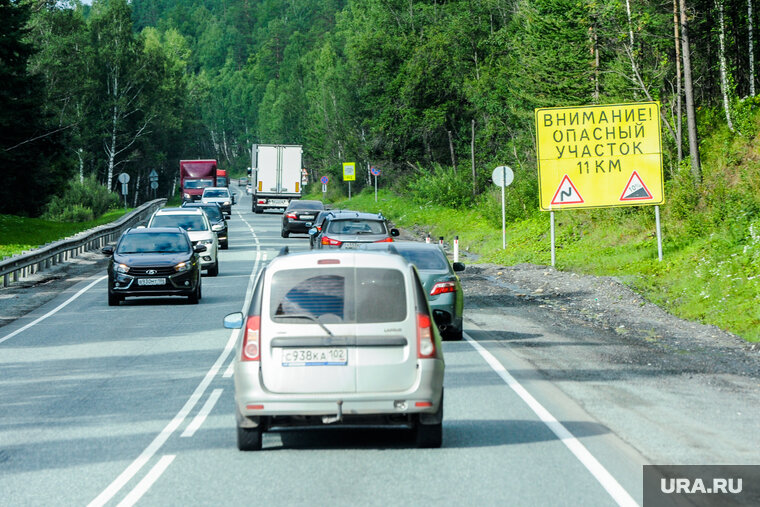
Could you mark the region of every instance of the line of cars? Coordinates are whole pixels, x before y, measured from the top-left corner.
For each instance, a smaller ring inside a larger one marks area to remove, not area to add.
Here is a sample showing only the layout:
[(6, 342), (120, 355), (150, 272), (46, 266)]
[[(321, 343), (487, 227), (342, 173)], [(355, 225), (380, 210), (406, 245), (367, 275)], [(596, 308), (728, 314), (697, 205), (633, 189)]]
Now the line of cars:
[[(187, 202), (178, 208), (165, 208), (157, 210), (150, 218), (146, 227), (133, 228), (124, 232), (115, 246), (108, 245), (101, 250), (110, 257), (107, 269), (108, 277), (108, 305), (117, 306), (128, 296), (186, 296), (191, 304), (197, 304), (202, 296), (202, 282), (201, 273), (204, 269), (209, 276), (217, 276), (219, 272), (219, 249), (229, 249), (228, 227), (226, 220), (230, 218), (232, 201), (228, 189), (212, 187), (204, 190), (204, 198), (199, 202)], [(210, 192), (208, 197), (205, 196), (206, 190), (223, 190), (227, 193)]]
[(287, 247), (259, 273), (248, 308), (225, 316), (224, 328), (242, 329), (233, 361), (237, 446), (242, 451), (262, 450), (264, 432), (331, 426), (398, 426), (412, 429), (417, 447), (441, 447), (443, 438), (444, 362), (441, 339), (462, 339), (463, 294), (456, 272), (465, 269), (461, 262), (450, 264), (440, 245), (395, 241), (399, 234), (382, 215), (346, 210), (324, 210), (320, 201), (292, 202), (283, 215), (282, 235), (308, 232), (312, 250), (290, 254)]

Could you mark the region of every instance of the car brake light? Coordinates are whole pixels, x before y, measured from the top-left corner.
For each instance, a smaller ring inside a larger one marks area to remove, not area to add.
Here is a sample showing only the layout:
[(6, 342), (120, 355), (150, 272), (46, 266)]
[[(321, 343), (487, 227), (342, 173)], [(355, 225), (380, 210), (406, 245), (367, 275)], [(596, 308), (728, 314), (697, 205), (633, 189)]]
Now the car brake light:
[(376, 243), (387, 242), (393, 242), (393, 241), (392, 237), (388, 237), (381, 240), (375, 241)]
[(342, 243), (341, 241), (330, 238), (324, 235), (321, 239), (321, 244), (324, 245), (336, 246), (340, 246)]
[(435, 284), (430, 293), (431, 296), (439, 295), (440, 294), (447, 293), (456, 292), (457, 288), (456, 287), (456, 283), (451, 281), (447, 282), (440, 282)]
[(431, 325), (431, 320), (429, 316), (424, 314), (417, 314), (417, 352), (418, 358), (433, 358), (436, 353), (433, 332)]
[(246, 325), (243, 341), (241, 361), (260, 361), (260, 316), (249, 316)]
[(296, 213), (288, 213), (286, 216), (287, 218), (295, 220), (297, 219), (297, 217)]

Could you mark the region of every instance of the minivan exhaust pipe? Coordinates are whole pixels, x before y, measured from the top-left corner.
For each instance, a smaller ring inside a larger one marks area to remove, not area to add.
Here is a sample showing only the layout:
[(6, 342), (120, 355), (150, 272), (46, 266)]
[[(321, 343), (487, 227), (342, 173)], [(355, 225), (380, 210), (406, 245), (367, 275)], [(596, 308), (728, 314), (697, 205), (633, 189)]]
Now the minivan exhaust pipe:
[(322, 424), (331, 424), (342, 421), (343, 415), (342, 408), (343, 400), (339, 400), (337, 403), (337, 414), (334, 416), (326, 416), (328, 415), (322, 417)]

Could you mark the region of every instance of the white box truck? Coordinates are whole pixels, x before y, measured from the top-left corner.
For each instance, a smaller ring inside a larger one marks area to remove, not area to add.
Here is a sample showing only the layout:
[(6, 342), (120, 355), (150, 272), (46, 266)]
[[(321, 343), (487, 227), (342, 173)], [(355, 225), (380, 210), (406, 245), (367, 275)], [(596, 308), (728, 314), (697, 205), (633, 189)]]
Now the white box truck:
[(285, 209), (293, 199), (299, 199), (301, 195), (302, 145), (283, 145), (259, 144), (253, 145), (252, 154), (252, 212), (261, 213), (266, 209)]

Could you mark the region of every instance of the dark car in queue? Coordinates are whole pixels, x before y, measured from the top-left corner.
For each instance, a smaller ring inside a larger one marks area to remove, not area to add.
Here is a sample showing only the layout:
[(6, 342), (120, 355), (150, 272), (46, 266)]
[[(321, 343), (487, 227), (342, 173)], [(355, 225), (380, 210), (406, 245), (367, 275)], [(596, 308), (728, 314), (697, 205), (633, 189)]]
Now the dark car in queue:
[(299, 199), (291, 201), (283, 214), (281, 232), (282, 238), (287, 238), (292, 233), (299, 233), (306, 234), (312, 225), (318, 214), (325, 209), (322, 201), (314, 200), (303, 200)]
[[(320, 234), (325, 223), (330, 218), (345, 211), (353, 211), (351, 210), (326, 210), (328, 209), (319, 212), (316, 217), (309, 232), (310, 245), (310, 249), (314, 249), (317, 248), (316, 242), (320, 240)], [(316, 231), (313, 235), (311, 231), (313, 229)]]
[(415, 265), (424, 288), (436, 323), (443, 339), (448, 340), (461, 340), (463, 336), (463, 316), (464, 297), (460, 281), (455, 272), (465, 271), (465, 265), (460, 262), (450, 263), (443, 250), (438, 244), (432, 244), (417, 242), (403, 241), (390, 244), (377, 244), (363, 245), (361, 249), (374, 250), (382, 250), (403, 256), (406, 260)]
[(191, 304), (197, 304), (201, 298), (201, 266), (198, 254), (207, 250), (205, 245), (193, 245), (187, 232), (180, 228), (170, 228), (136, 228), (125, 231), (120, 238), (115, 247), (110, 245), (103, 248), (102, 252), (110, 257), (107, 269), (108, 279), (108, 306), (118, 306), (127, 296), (186, 296)]
[(228, 249), (228, 225), (223, 212), (218, 204), (214, 203), (190, 202), (184, 202), (181, 207), (186, 208), (200, 208), (206, 214), (214, 232), (216, 233), (218, 239), (219, 245), (221, 249)]
[(317, 248), (332, 249), (336, 248), (349, 249), (356, 248), (363, 244), (372, 243), (386, 243), (393, 242), (393, 237), (399, 236), (399, 230), (389, 227), (386, 220), (382, 214), (367, 213), (345, 210), (328, 214), (320, 232), (313, 227), (309, 230), (309, 234), (315, 236), (314, 243)]

